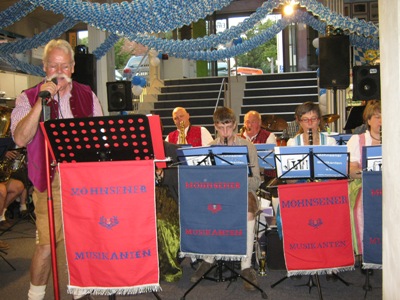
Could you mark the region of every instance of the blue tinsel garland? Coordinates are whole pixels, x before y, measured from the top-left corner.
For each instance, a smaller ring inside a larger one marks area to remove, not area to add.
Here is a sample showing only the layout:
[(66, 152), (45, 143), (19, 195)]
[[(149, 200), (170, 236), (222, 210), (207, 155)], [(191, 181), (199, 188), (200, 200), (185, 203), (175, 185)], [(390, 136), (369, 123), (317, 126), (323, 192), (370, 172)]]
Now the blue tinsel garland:
[(0, 58), (6, 61), (18, 69), (31, 74), (38, 74), (37, 68), (28, 67), (27, 64), (12, 58), (9, 54), (18, 53), (46, 44), (50, 40), (59, 36), (80, 21), (111, 33), (104, 43), (92, 52), (98, 60), (109, 51), (119, 38), (123, 36), (149, 47), (176, 57), (197, 60), (217, 60), (236, 56), (249, 51), (273, 38), (290, 23), (305, 23), (323, 35), (327, 25), (342, 29), (350, 38), (351, 45), (365, 50), (370, 49), (379, 49), (379, 35), (378, 28), (372, 23), (349, 18), (333, 12), (315, 0), (298, 0), (298, 4), (308, 12), (299, 9), (292, 17), (284, 17), (274, 25), (250, 39), (226, 49), (214, 50), (209, 50), (231, 41), (255, 26), (260, 21), (271, 13), (273, 9), (285, 4), (286, 0), (270, 0), (265, 2), (248, 18), (237, 26), (227, 29), (222, 33), (195, 39), (181, 41), (161, 39), (149, 34), (155, 32), (167, 32), (173, 29), (182, 27), (205, 17), (209, 14), (229, 4), (232, 0), (215, 1), (211, 0), (146, 0), (107, 4), (92, 3), (79, 0), (22, 0), (0, 14), (0, 24), (1, 28), (8, 26), (19, 20), (39, 5), (46, 9), (65, 16), (65, 20), (52, 28), (31, 38), (16, 41), (12, 43), (0, 45)]

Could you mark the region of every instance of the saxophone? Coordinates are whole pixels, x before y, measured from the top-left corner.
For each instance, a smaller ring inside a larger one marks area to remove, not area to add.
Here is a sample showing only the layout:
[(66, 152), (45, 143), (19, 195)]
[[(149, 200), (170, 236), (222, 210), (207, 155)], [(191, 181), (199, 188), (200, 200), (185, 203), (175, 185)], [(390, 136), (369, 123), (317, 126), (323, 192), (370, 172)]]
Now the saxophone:
[(186, 144), (185, 130), (185, 126), (184, 121), (181, 121), (179, 124), (179, 137), (178, 144)]

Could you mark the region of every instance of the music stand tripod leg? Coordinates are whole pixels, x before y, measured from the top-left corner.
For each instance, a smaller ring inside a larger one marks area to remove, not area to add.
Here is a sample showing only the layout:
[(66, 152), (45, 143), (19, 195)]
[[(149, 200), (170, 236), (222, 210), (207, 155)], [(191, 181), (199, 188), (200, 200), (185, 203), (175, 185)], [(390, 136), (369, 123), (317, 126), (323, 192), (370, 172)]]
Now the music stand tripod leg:
[[(313, 275), (309, 275), (309, 279), (307, 283), (300, 285), (297, 286), (308, 286), (309, 288), (309, 293), (311, 293), (311, 289), (314, 287), (317, 287), (319, 295), (319, 298), (322, 299), (322, 292), (319, 279), (319, 275), (317, 274)], [(315, 282), (314, 280), (315, 278)]]
[(235, 278), (238, 277), (245, 281), (251, 285), (255, 288), (260, 291), (261, 294), (263, 299), (267, 299), (268, 297), (266, 293), (257, 285), (256, 285), (233, 269), (227, 265), (225, 265), (226, 268), (231, 271), (231, 272)]
[(368, 291), (371, 291), (372, 290), (372, 286), (370, 284), (369, 279), (370, 273), (369, 269), (366, 269), (365, 278), (365, 282), (363, 286), (363, 290), (365, 290), (364, 299), (366, 299)]
[(350, 283), (346, 281), (337, 274), (335, 273), (331, 274), (340, 281), (347, 286), (351, 285), (350, 284)]
[(205, 272), (200, 279), (195, 282), (185, 293), (181, 298), (181, 300), (185, 300), (185, 297), (200, 283), (203, 279), (217, 281), (217, 280), (207, 277), (206, 276), (213, 270), (218, 267), (223, 267), (218, 264), (220, 263), (217, 263), (210, 267), (210, 269)]
[(0, 256), (15, 272), (16, 270), (16, 268), (2, 255), (5, 254), (7, 255), (7, 251), (6, 253), (5, 251), (0, 249)]
[(273, 288), (279, 284), (289, 278), (287, 277), (289, 276), (284, 276), (284, 277), (280, 279), (276, 282), (271, 285), (270, 287)]

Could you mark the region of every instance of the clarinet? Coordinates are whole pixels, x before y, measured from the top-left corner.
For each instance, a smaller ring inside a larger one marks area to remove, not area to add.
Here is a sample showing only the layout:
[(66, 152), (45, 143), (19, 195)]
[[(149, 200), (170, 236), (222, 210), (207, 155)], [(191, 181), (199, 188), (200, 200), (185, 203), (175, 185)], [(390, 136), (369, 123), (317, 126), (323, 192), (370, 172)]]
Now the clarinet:
[(309, 143), (309, 145), (313, 145), (313, 135), (311, 127), (308, 131)]
[(382, 126), (380, 126), (380, 142), (382, 145)]
[(225, 136), (224, 141), (224, 145), (228, 145), (228, 140)]

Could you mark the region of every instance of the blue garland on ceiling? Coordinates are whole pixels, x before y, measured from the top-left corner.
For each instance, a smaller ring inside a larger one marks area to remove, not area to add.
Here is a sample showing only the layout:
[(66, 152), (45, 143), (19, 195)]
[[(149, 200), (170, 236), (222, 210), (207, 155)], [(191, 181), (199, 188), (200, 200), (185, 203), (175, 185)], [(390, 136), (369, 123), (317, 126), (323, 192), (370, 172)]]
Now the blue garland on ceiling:
[(18, 41), (10, 43), (6, 43), (0, 44), (0, 53), (4, 54), (21, 53), (34, 48), (45, 45), (49, 40), (57, 38), (64, 33), (76, 25), (78, 21), (72, 20), (74, 19), (65, 18), (54, 26), (50, 28), (45, 31), (38, 34), (31, 38), (18, 39)]
[(30, 13), (34, 10), (35, 10), (38, 5), (35, 5), (30, 2), (30, 0), (21, 0), (0, 13), (0, 28), (3, 28), (11, 25), (18, 21)]
[[(182, 41), (161, 39), (149, 34), (149, 32), (166, 32), (172, 29), (179, 28), (204, 17), (209, 13), (228, 4), (233, 0), (228, 1), (198, 0), (194, 1), (162, 0), (147, 0), (138, 2), (105, 4), (86, 2), (79, 0), (29, 0), (29, 6), (26, 0), (21, 1), (0, 14), (4, 15), (5, 11), (15, 11), (17, 7), (35, 7), (40, 4), (45, 9), (62, 14), (67, 18), (55, 26), (54, 30), (48, 30), (32, 38), (20, 40), (0, 46), (0, 58), (10, 62), (9, 53), (20, 53), (47, 43), (51, 39), (57, 37), (73, 26), (69, 27), (72, 23), (82, 21), (99, 29), (108, 31), (112, 34), (93, 53), (98, 60), (109, 51), (119, 38), (123, 36), (149, 47), (176, 57), (197, 60), (215, 60), (232, 57), (245, 53), (275, 37), (278, 33), (291, 23), (305, 23), (323, 35), (327, 25), (342, 29), (349, 34), (351, 45), (365, 50), (372, 49), (379, 49), (379, 34), (378, 27), (371, 22), (349, 18), (333, 12), (315, 0), (300, 0), (296, 2), (308, 12), (299, 9), (292, 17), (284, 17), (274, 25), (252, 38), (241, 43), (225, 49), (215, 50), (207, 50), (226, 44), (252, 28), (275, 9), (284, 4), (285, 0), (269, 0), (256, 10), (252, 15), (237, 26), (228, 29), (221, 33), (200, 38)], [(29, 73), (24, 63), (18, 64), (13, 60), (12, 66)], [(22, 14), (21, 9), (13, 20), (18, 21)], [(55, 36), (56, 31), (61, 33)], [(218, 2), (219, 6), (213, 3)]]
[(105, 55), (114, 45), (120, 38), (121, 37), (115, 34), (111, 34), (111, 35), (107, 37), (105, 41), (96, 49), (94, 50), (92, 54), (97, 58), (95, 59), (99, 59)]
[(21, 70), (28, 74), (39, 76), (45, 76), (45, 72), (43, 71), (42, 67), (29, 64), (18, 59), (8, 54), (0, 55), (0, 60), (4, 61), (18, 70)]
[(234, 0), (193, 0), (189, 1), (181, 0), (146, 0), (106, 4), (87, 2), (80, 0), (31, 0), (32, 3), (40, 5), (46, 10), (50, 10), (57, 14), (62, 14), (67, 17), (76, 18), (94, 27), (105, 30), (113, 23), (118, 27), (127, 24), (138, 33), (154, 33), (167, 32), (195, 22), (230, 4)]

